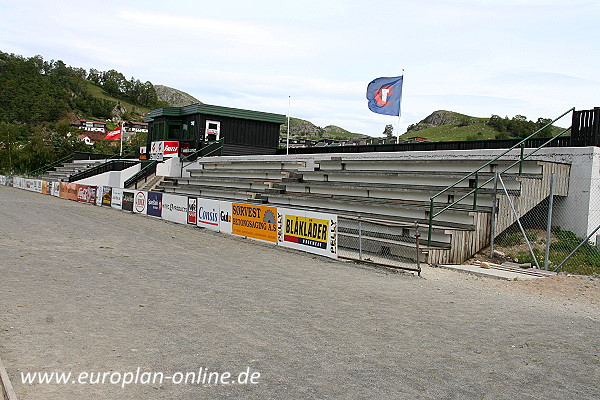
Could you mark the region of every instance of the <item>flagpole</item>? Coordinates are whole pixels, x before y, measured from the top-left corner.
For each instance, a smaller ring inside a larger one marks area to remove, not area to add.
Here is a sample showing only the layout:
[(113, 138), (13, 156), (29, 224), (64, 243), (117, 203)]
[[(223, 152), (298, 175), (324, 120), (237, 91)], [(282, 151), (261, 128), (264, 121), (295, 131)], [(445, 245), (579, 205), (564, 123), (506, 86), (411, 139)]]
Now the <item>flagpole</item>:
[[(401, 112), (401, 108), (402, 107), (399, 107), (398, 122), (397, 140), (397, 144), (401, 143), (400, 142), (400, 130)], [(403, 85), (404, 69), (402, 69), (402, 86), (405, 86)], [(399, 100), (400, 102), (401, 103), (402, 96), (401, 96)]]
[(288, 107), (287, 126), (287, 134), (286, 151), (286, 155), (289, 155), (289, 149), (290, 129), (290, 120), (291, 100), (291, 96), (292, 95), (288, 96)]
[(122, 158), (123, 141), (123, 124), (121, 121), (120, 132), (120, 155)]

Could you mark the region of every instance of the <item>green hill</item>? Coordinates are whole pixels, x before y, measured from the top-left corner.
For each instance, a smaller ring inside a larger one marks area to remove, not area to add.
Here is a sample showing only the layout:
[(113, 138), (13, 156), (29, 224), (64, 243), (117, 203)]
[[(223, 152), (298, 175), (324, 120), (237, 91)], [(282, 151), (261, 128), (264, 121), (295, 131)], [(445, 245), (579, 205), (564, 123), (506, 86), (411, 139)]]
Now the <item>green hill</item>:
[[(545, 118), (540, 118), (535, 122), (527, 120), (526, 116), (518, 115), (512, 118), (502, 118), (496, 115), (489, 118), (474, 117), (446, 110), (437, 110), (418, 123), (409, 126), (406, 133), (400, 136), (401, 139), (425, 138), (430, 141), (453, 141), (522, 138), (528, 136), (551, 121)], [(561, 131), (561, 128), (552, 126), (541, 132), (540, 137), (549, 137)]]
[[(347, 130), (337, 126), (329, 125), (323, 128), (315, 125), (309, 121), (292, 117), (290, 119), (290, 138), (304, 138), (316, 140), (325, 139), (354, 139), (368, 137), (370, 136), (357, 133), (353, 133)], [(287, 123), (281, 125), (280, 130), (280, 137), (285, 138), (287, 137)]]

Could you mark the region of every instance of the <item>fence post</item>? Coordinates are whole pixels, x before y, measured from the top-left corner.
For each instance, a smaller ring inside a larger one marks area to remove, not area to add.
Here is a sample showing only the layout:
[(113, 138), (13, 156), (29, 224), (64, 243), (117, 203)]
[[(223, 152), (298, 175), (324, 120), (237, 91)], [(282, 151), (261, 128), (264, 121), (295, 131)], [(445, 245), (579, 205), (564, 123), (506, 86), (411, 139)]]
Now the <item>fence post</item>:
[(478, 187), (479, 183), (478, 172), (476, 172), (475, 175), (475, 184), (473, 200), (473, 210), (475, 210), (477, 209), (477, 205)]
[(358, 228), (359, 246), (359, 259), (362, 260), (362, 222), (359, 216), (358, 224)]
[(550, 189), (549, 202), (547, 222), (547, 232), (545, 253), (544, 268), (546, 270), (548, 270), (549, 262), (550, 240), (551, 238), (552, 216), (553, 209), (553, 205), (554, 185), (555, 175), (553, 172), (550, 177)]
[(494, 191), (492, 209), (491, 218), (490, 241), (490, 258), (493, 258), (494, 247), (495, 229), (496, 218), (497, 206), (497, 200), (498, 178), (498, 172), (495, 171), (494, 180)]
[(521, 146), (520, 153), (519, 171), (519, 176), (523, 175), (522, 174), (523, 163), (524, 157), (525, 144), (524, 142)]
[(420, 272), (420, 257), (419, 238), (420, 240), (419, 226), (418, 221), (415, 222), (415, 226), (416, 232), (415, 231), (416, 249), (416, 256), (417, 268)]

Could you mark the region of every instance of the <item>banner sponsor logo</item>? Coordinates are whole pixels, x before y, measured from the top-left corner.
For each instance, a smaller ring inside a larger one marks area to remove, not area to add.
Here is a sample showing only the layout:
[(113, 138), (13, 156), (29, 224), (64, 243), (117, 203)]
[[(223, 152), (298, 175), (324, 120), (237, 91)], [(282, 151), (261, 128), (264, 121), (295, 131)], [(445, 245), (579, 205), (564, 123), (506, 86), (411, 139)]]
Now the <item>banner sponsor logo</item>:
[[(198, 198), (197, 226), (219, 231), (220, 229), (220, 222), (222, 217), (220, 207), (220, 201), (216, 200)], [(226, 222), (228, 217), (230, 218), (228, 214), (226, 218), (225, 216)]]
[(77, 201), (78, 199), (78, 189), (79, 185), (74, 183), (67, 183), (67, 198), (71, 200)]
[(111, 203), (111, 207), (114, 208), (118, 209), (122, 209), (122, 205), (123, 189), (117, 188), (113, 188), (112, 190)]
[(232, 233), (234, 234), (271, 242), (277, 242), (277, 208), (265, 206), (235, 203), (232, 203)]
[(285, 215), (284, 232), (284, 241), (295, 243), (303, 245), (325, 249), (328, 243), (329, 225), (329, 221), (326, 220), (303, 217), (295, 215)]
[(187, 224), (188, 218), (188, 198), (183, 196), (174, 195), (165, 193), (162, 199), (162, 218), (170, 221), (183, 224)]
[(162, 193), (158, 192), (148, 192), (147, 199), (147, 214), (158, 217), (162, 217)]
[(122, 205), (122, 210), (127, 211), (133, 212), (134, 197), (134, 193), (132, 192), (125, 191), (123, 192)]
[(189, 197), (188, 198), (188, 202), (187, 219), (187, 223), (190, 224), (196, 225), (197, 223), (197, 205), (198, 201), (197, 198)]
[(134, 212), (137, 213), (145, 214), (147, 210), (147, 193), (143, 191), (139, 191), (135, 193), (134, 204)]
[(337, 215), (302, 211), (289, 209), (278, 208), (278, 237), (279, 245), (317, 254), (333, 258), (337, 258)]
[(95, 204), (96, 202), (96, 197), (97, 187), (95, 186), (89, 186), (88, 189), (88, 195), (87, 202), (91, 204)]
[(110, 207), (111, 206), (112, 196), (112, 188), (104, 185), (103, 189), (102, 200), (101, 205)]

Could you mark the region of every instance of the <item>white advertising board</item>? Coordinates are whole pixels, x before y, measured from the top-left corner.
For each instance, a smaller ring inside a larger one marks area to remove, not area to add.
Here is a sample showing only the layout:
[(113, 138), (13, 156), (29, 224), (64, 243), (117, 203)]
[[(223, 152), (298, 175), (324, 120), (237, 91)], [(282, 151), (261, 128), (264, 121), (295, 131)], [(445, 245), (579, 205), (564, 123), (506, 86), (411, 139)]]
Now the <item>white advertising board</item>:
[(111, 203), (111, 207), (117, 209), (121, 210), (122, 208), (123, 189), (119, 188), (113, 188), (112, 191)]
[(304, 211), (284, 208), (278, 208), (278, 245), (316, 254), (332, 258), (337, 258), (337, 215)]
[(183, 224), (187, 224), (187, 217), (188, 197), (164, 193), (162, 199), (162, 218), (169, 221)]
[(216, 231), (220, 231), (220, 205), (221, 201), (217, 200), (209, 199), (198, 198), (197, 209), (197, 225), (201, 227)]

